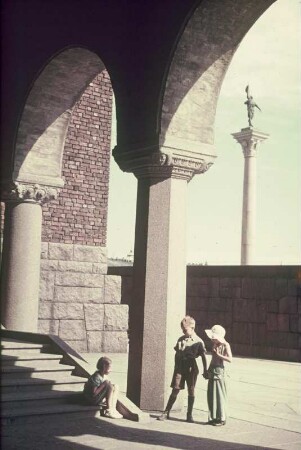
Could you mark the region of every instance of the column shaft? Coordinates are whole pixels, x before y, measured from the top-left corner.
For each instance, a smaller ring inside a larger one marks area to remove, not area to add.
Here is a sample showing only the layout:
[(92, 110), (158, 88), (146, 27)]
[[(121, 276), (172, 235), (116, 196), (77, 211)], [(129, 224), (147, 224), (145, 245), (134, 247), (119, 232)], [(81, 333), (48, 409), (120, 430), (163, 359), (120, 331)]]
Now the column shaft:
[(182, 179), (168, 178), (163, 180), (142, 179), (138, 181), (135, 246), (134, 275), (134, 287), (132, 303), (130, 309), (130, 342), (128, 380), (128, 397), (143, 409), (148, 410), (163, 410), (170, 391), (169, 387), (173, 370), (174, 354), (173, 348), (181, 332), (179, 323), (185, 314), (186, 306), (186, 207), (187, 181)]
[(256, 155), (252, 156), (246, 156), (244, 160), (244, 172), (243, 195), (242, 225), (241, 250), (241, 265), (249, 265), (254, 264), (255, 247), (256, 219)]
[(36, 332), (38, 323), (38, 314), (40, 267), (41, 238), (42, 210), (40, 204), (33, 202), (11, 203), (6, 204), (2, 265), (1, 270), (1, 301), (2, 323), (7, 329)]

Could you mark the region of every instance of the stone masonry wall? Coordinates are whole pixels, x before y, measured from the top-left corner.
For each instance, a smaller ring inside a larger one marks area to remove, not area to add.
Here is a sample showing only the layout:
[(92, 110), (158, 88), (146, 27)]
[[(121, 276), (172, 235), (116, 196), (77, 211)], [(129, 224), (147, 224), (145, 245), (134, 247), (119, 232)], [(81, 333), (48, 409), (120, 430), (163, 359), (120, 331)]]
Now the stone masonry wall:
[(80, 352), (126, 352), (128, 341), (127, 333), (128, 325), (128, 305), (120, 305), (121, 293), (121, 277), (107, 274), (107, 262), (106, 249), (101, 247), (51, 243), (42, 243), (40, 296), (39, 311), (39, 332), (55, 334), (68, 343), (71, 347)]
[[(227, 330), (226, 338), (231, 344), (234, 355), (290, 361), (301, 361), (301, 269), (296, 266), (271, 266), (267, 267), (251, 266), (239, 266), (235, 267), (219, 266), (189, 266), (187, 270), (187, 313), (192, 315), (196, 320), (198, 334), (205, 340), (208, 350), (211, 346), (204, 332), (205, 328), (210, 328), (215, 324), (222, 324)], [(109, 267), (108, 273), (122, 275), (121, 300), (123, 304), (131, 304), (132, 269), (128, 267)]]

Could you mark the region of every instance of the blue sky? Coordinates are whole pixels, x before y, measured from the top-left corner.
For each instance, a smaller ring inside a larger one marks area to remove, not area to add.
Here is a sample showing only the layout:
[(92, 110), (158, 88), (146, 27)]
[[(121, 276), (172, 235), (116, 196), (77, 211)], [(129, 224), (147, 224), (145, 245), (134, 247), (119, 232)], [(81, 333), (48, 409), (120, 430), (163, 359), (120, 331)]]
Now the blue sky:
[[(276, 264), (301, 264), (301, 180), (300, 81), (301, 75), (300, 40), (300, 0), (277, 0), (254, 25), (240, 45), (232, 61), (223, 83), (217, 109), (215, 128), (215, 142), (218, 158), (208, 172), (202, 175), (196, 175), (188, 185), (187, 225), (187, 263), (201, 263), (229, 265), (240, 265), (240, 255), (243, 172), (244, 159), (240, 145), (234, 140), (231, 134), (247, 126), (246, 99), (245, 86), (249, 83), (253, 97), (263, 112), (256, 111), (254, 126), (271, 136), (259, 147), (257, 158), (257, 201), (256, 264), (271, 265)], [(134, 236), (137, 181), (133, 175), (121, 172), (112, 157), (110, 180), (107, 253), (111, 257), (125, 257), (134, 247)], [(115, 144), (115, 126), (112, 128), (112, 149)]]

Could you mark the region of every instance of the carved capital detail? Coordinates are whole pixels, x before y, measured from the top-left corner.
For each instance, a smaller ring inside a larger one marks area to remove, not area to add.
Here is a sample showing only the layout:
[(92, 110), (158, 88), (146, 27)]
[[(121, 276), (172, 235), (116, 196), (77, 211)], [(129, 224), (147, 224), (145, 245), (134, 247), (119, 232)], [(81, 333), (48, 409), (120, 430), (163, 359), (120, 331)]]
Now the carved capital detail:
[(245, 158), (254, 157), (256, 156), (259, 144), (269, 137), (269, 135), (258, 130), (254, 130), (253, 128), (249, 127), (250, 128), (245, 128), (241, 130), (241, 131), (237, 133), (233, 133), (232, 135), (241, 146)]
[(160, 150), (156, 149), (150, 154), (150, 149), (144, 149), (135, 151), (120, 153), (113, 151), (113, 155), (120, 168), (126, 172), (133, 172), (138, 179), (143, 178), (175, 178), (184, 179), (188, 181), (196, 174), (201, 174), (207, 171), (213, 163), (212, 159), (203, 159), (203, 155), (193, 156), (182, 154), (178, 151), (173, 153), (170, 149), (164, 147)]
[(48, 186), (44, 186), (37, 184), (21, 182), (16, 181), (8, 185), (3, 188), (1, 196), (3, 201), (28, 202), (33, 202), (43, 204), (47, 202), (57, 198), (59, 192), (58, 188)]

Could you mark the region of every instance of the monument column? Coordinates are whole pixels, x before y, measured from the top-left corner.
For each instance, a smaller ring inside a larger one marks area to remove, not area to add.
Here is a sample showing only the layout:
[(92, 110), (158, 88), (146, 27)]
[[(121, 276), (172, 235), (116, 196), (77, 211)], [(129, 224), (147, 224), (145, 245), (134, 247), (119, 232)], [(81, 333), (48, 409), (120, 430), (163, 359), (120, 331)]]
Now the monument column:
[(231, 134), (236, 140), (236, 141), (241, 144), (244, 156), (244, 170), (243, 193), (242, 220), (241, 245), (241, 265), (250, 265), (255, 264), (255, 243), (256, 221), (256, 162), (257, 150), (260, 143), (261, 142), (268, 138), (269, 135), (254, 129), (251, 127), (243, 128), (240, 132)]
[(56, 197), (57, 189), (30, 184), (16, 182), (11, 189), (7, 190), (3, 193), (3, 200), (6, 204), (1, 271), (1, 310), (2, 324), (8, 329), (12, 330), (36, 332), (38, 324), (38, 317), (40, 270), (41, 236), (42, 220), (42, 203)]
[(173, 348), (181, 332), (180, 322), (186, 312), (186, 209), (187, 183), (195, 173), (202, 173), (210, 166), (203, 160), (170, 155), (163, 150), (143, 155), (143, 151), (119, 155), (113, 154), (120, 167), (126, 171), (132, 171), (138, 179), (133, 277), (133, 293), (129, 313), (129, 351), (127, 396), (144, 410), (163, 410), (170, 392), (170, 383), (174, 362)]

